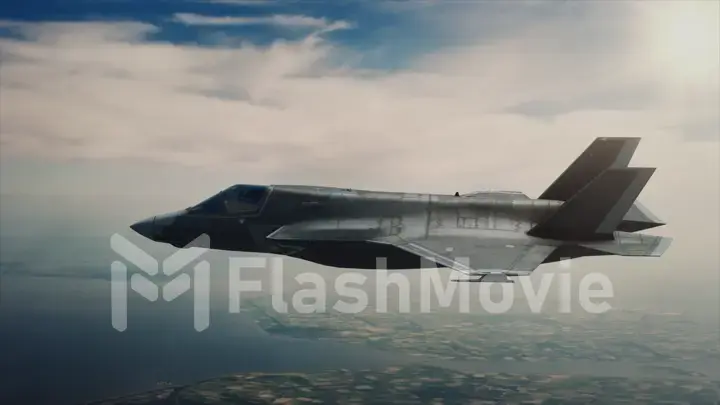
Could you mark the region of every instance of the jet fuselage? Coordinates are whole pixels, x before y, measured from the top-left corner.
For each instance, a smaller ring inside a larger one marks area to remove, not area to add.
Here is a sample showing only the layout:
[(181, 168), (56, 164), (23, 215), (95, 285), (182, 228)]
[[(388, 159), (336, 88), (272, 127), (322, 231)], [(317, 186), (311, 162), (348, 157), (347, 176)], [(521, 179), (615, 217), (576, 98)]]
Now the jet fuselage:
[[(211, 249), (288, 255), (326, 265), (347, 268), (377, 268), (377, 258), (386, 258), (388, 268), (399, 269), (420, 268), (420, 262), (418, 257), (389, 245), (377, 244), (359, 240), (289, 241), (278, 241), (266, 237), (286, 225), (328, 219), (343, 221), (377, 222), (377, 232), (399, 227), (411, 227), (420, 232), (429, 227), (442, 226), (451, 232), (480, 237), (492, 235), (506, 239), (533, 238), (525, 234), (532, 226), (553, 213), (563, 202), (558, 201), (530, 199), (522, 193), (510, 192), (488, 192), (465, 196), (356, 190), (328, 187), (300, 186), (246, 186), (240, 185), (228, 189), (193, 207), (173, 213), (153, 217), (133, 225), (133, 229), (153, 240), (182, 248), (202, 234), (209, 235)], [(262, 188), (262, 196), (247, 210), (232, 204), (245, 187)]]

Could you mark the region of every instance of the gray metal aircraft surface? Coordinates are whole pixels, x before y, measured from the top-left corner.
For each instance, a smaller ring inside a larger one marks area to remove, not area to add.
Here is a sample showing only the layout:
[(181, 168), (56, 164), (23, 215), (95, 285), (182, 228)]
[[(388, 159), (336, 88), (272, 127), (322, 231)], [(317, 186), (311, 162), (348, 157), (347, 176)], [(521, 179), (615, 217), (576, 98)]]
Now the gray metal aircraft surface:
[(470, 275), (465, 281), (482, 281), (485, 276), (498, 274), (492, 281), (508, 281), (507, 276), (528, 275), (541, 264), (579, 257), (607, 255), (636, 256), (661, 256), (671, 242), (670, 238), (641, 234), (635, 232), (665, 224), (635, 200), (656, 169), (627, 167), (641, 138), (597, 138), (536, 200), (516, 191), (494, 191), (449, 195), (370, 191), (344, 188), (291, 185), (235, 185), (194, 206), (174, 213), (156, 216), (131, 225), (132, 229), (149, 239), (182, 248), (203, 234), (209, 235), (210, 249), (280, 254), (334, 267), (362, 269), (418, 269), (424, 267), (423, 260)]

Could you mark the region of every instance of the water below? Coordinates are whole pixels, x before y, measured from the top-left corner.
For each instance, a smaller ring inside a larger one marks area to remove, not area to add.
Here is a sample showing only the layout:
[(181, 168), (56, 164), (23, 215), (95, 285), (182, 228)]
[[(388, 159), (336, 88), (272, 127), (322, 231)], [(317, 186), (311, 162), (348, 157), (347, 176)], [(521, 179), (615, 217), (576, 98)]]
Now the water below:
[[(424, 360), (416, 357), (376, 351), (357, 345), (303, 340), (268, 336), (242, 315), (230, 314), (223, 308), (214, 308), (210, 328), (200, 334), (192, 328), (192, 312), (181, 302), (163, 306), (157, 303), (143, 303), (130, 307), (127, 331), (119, 332), (111, 327), (107, 281), (42, 277), (5, 276), (2, 280), (0, 306), (0, 404), (26, 403), (63, 405), (103, 398), (155, 388), (160, 381), (182, 384), (235, 372), (252, 371), (308, 371), (343, 368), (354, 369), (379, 367)], [(662, 370), (648, 370), (634, 362), (546, 361), (533, 363), (506, 361), (495, 362), (445, 361), (432, 360), (430, 364), (441, 365), (469, 372), (485, 372), (575, 374), (624, 377), (668, 377), (669, 373)], [(702, 372), (720, 380), (720, 369), (717, 365), (696, 363), (680, 364), (686, 370)]]

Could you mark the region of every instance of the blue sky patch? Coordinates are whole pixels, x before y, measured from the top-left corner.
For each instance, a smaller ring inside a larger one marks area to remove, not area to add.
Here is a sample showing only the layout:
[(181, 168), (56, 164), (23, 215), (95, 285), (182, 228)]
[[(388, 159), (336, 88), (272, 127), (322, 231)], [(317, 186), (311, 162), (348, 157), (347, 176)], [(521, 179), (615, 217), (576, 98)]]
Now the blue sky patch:
[[(267, 45), (279, 39), (291, 40), (303, 38), (319, 26), (264, 23), (185, 23), (177, 19), (178, 15), (223, 19), (269, 19), (279, 16), (300, 16), (318, 21), (325, 20), (328, 24), (344, 22), (353, 28), (332, 30), (323, 34), (325, 38), (346, 48), (360, 52), (375, 51), (357, 61), (365, 67), (388, 68), (401, 67), (406, 60), (417, 54), (443, 45), (442, 35), (431, 26), (416, 19), (417, 12), (428, 8), (423, 6), (409, 7), (407, 2), (393, 3), (397, 8), (388, 7), (386, 2), (350, 1), (325, 2), (299, 1), (258, 2), (254, 4), (242, 1), (168, 1), (146, 0), (107, 1), (71, 0), (61, 2), (50, 0), (28, 0), (20, 2), (11, 2), (0, 11), (0, 19), (19, 22), (120, 21), (131, 21), (149, 23), (161, 29), (150, 35), (147, 40), (206, 46), (222, 45), (235, 41), (247, 41), (259, 45)], [(12, 34), (5, 28), (0, 34), (6, 36)]]

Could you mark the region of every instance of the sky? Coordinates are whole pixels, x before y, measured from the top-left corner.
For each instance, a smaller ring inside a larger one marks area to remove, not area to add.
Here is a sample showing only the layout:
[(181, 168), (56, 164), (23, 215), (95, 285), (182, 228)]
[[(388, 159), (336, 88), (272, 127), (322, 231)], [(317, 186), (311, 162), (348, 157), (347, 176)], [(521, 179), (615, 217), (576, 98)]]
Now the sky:
[(0, 191), (3, 197), (3, 226), (15, 234), (69, 232), (104, 221), (117, 226), (161, 212), (184, 208), (233, 183), (306, 184), (439, 193), (466, 192), (486, 188), (520, 190), (535, 198), (597, 136), (639, 136), (643, 138), (632, 164), (659, 168), (639, 199), (669, 225), (654, 232), (676, 238), (662, 261), (606, 261), (635, 272), (618, 276), (664, 289), (680, 278), (689, 286), (718, 287), (720, 206), (720, 64), (719, 3), (715, 1), (394, 1), (285, 1), (259, 0), (131, 1), (27, 0), (0, 8)]

